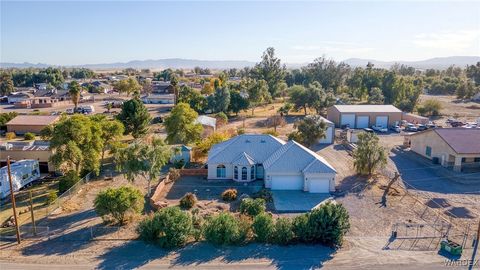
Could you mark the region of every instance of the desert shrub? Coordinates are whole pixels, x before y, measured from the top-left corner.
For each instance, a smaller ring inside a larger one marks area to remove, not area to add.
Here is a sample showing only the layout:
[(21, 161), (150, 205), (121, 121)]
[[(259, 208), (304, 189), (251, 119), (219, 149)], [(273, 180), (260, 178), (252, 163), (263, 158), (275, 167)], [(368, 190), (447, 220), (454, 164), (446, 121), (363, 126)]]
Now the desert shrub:
[(432, 99), (424, 101), (419, 107), (418, 105), (417, 111), (420, 115), (425, 116), (435, 116), (439, 115), (441, 110), (443, 107), (443, 106), (440, 101)]
[(228, 119), (227, 115), (223, 112), (218, 112), (220, 113), (217, 113), (215, 117), (217, 121), (217, 126), (220, 127), (226, 125), (228, 123)]
[(160, 247), (168, 249), (185, 245), (189, 238), (192, 230), (192, 218), (189, 213), (181, 210), (177, 207), (168, 207), (162, 209), (151, 216), (142, 221), (137, 228), (137, 230), (142, 240), (157, 243)]
[(268, 118), (267, 117), (266, 123), (265, 123), (267, 127), (273, 127), (280, 126), (282, 127), (286, 125), (286, 123), (285, 118), (279, 115), (275, 115)]
[(180, 170), (175, 168), (170, 168), (169, 171), (169, 181), (172, 182), (173, 182), (179, 179), (181, 175), (180, 174)]
[(144, 199), (142, 193), (138, 189), (128, 186), (123, 186), (119, 188), (109, 188), (99, 193), (94, 201), (94, 205), (96, 213), (106, 222), (112, 221), (117, 223), (124, 224), (126, 220), (127, 215), (140, 213), (143, 209), (144, 203)]
[(28, 132), (24, 134), (24, 140), (34, 140), (35, 138), (35, 134)]
[(310, 230), (313, 242), (317, 242), (328, 245), (337, 246), (342, 244), (344, 235), (346, 234), (350, 227), (348, 210), (343, 206), (344, 205), (327, 202), (311, 212), (308, 217), (309, 221)]
[(16, 134), (13, 132), (8, 132), (5, 134), (6, 140), (12, 140), (16, 138)]
[(205, 222), (203, 217), (199, 214), (199, 209), (197, 208), (195, 208), (191, 210), (192, 216), (192, 234), (195, 240), (196, 241), (197, 241), (201, 240), (203, 233), (204, 226)]
[(232, 188), (226, 190), (221, 194), (222, 200), (227, 201), (232, 201), (236, 200), (237, 196), (237, 190)]
[(303, 215), (296, 216), (293, 221), (293, 224), (292, 229), (297, 239), (302, 242), (308, 243), (313, 240), (312, 231), (309, 222), (309, 214), (301, 214)]
[(237, 131), (237, 135), (240, 135), (245, 134), (245, 129), (243, 128), (238, 128)]
[(207, 241), (213, 244), (218, 245), (229, 245), (238, 244), (244, 241), (248, 233), (248, 227), (245, 221), (237, 218), (231, 214), (224, 212), (212, 217), (208, 219), (204, 228), (204, 236)]
[(253, 195), (254, 198), (260, 198), (264, 200), (266, 201), (264, 202), (273, 202), (272, 194), (271, 191), (268, 190), (264, 188), (265, 189), (262, 189), (258, 192)]
[(59, 192), (62, 193), (63, 193), (69, 189), (74, 185), (80, 180), (80, 178), (74, 170), (70, 170), (63, 176), (59, 178)]
[(185, 209), (189, 209), (193, 207), (196, 203), (197, 202), (197, 198), (195, 194), (188, 192), (181, 198), (180, 203), (180, 207), (184, 208)]
[(272, 129), (270, 129), (264, 132), (263, 133), (263, 134), (275, 136), (279, 136), (279, 133), (276, 131)]
[(265, 212), (266, 207), (265, 204), (265, 200), (264, 200), (260, 198), (255, 199), (248, 198), (244, 199), (243, 199), (240, 205), (240, 212), (247, 215), (252, 217), (256, 216), (261, 213)]
[(45, 203), (47, 205), (49, 205), (56, 201), (58, 197), (57, 192), (53, 190), (52, 190), (48, 193)]
[(282, 245), (286, 245), (290, 243), (291, 243), (294, 238), (294, 233), (292, 229), (292, 223), (290, 218), (278, 218), (275, 223), (275, 227), (273, 237), (273, 242)]
[(254, 218), (252, 225), (252, 229), (254, 234), (255, 240), (262, 243), (266, 243), (271, 242), (271, 240), (275, 230), (274, 222), (272, 217), (271, 214), (267, 213), (261, 213)]

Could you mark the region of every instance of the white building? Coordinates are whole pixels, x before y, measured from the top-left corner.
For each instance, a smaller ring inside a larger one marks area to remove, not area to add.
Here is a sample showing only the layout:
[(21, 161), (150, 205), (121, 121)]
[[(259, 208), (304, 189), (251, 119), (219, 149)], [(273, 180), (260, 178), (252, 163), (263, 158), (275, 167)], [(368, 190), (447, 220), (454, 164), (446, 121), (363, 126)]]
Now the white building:
[(336, 171), (325, 159), (309, 149), (294, 141), (290, 141), (286, 142), (270, 135), (263, 135), (243, 134), (213, 146), (209, 153), (207, 162), (208, 166), (208, 179), (220, 179), (231, 180), (239, 182), (250, 182), (256, 180), (265, 180), (265, 187), (274, 190), (301, 190), (313, 193), (327, 193), (335, 190), (335, 179)]

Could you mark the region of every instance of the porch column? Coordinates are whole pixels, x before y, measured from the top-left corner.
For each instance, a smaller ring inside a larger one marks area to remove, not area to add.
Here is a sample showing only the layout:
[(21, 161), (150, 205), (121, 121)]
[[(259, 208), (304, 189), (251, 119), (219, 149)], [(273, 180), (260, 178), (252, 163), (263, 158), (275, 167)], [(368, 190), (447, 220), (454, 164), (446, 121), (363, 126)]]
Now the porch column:
[(457, 172), (461, 172), (462, 162), (462, 157), (460, 157), (456, 156), (455, 159), (453, 170)]

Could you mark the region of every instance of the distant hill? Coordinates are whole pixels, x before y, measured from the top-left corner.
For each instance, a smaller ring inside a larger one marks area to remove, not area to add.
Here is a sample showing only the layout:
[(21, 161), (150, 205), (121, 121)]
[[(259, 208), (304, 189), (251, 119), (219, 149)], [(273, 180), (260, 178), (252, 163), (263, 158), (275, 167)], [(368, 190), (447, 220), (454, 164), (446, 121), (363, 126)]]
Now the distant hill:
[[(169, 59), (147, 60), (135, 60), (127, 62), (96, 64), (72, 65), (66, 67), (83, 67), (93, 69), (121, 69), (126, 68), (146, 69), (148, 68), (153, 69), (174, 68), (172, 69), (182, 68), (191, 69), (197, 66), (199, 67), (213, 69), (241, 68), (254, 66), (255, 62), (248, 61), (224, 60), (201, 60), (174, 58)], [(382, 61), (370, 59), (351, 58), (343, 61), (353, 67), (365, 67), (368, 62), (372, 62), (375, 67), (384, 68), (389, 68), (396, 63), (403, 64), (420, 69), (434, 68), (437, 69), (445, 69), (452, 65), (463, 67), (467, 65), (475, 64), (480, 61), (480, 56), (453, 56), (449, 57), (441, 57), (418, 61)], [(35, 64), (26, 62), (24, 63), (0, 63), (0, 68), (26, 68), (30, 67), (41, 68), (49, 67), (55, 65), (51, 65), (40, 63)], [(287, 67), (292, 68), (298, 68), (308, 64), (290, 63), (286, 63)]]
[(413, 67), (419, 69), (426, 69), (430, 68), (439, 69), (445, 69), (452, 65), (463, 67), (467, 65), (471, 65), (475, 64), (480, 61), (480, 56), (452, 56), (450, 57), (441, 57), (433, 58), (425, 60), (417, 61), (381, 61), (370, 59), (351, 58), (343, 61), (353, 67), (365, 67), (369, 62), (373, 63), (375, 67), (382, 68), (389, 68), (396, 63), (405, 65)]

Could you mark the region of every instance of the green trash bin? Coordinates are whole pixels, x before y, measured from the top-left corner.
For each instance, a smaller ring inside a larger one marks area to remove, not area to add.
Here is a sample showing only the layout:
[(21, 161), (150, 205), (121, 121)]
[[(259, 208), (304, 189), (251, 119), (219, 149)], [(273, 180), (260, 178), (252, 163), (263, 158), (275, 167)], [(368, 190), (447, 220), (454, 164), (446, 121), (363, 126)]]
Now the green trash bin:
[(441, 250), (445, 251), (451, 254), (452, 255), (459, 256), (461, 255), (463, 250), (462, 246), (452, 241), (448, 240), (442, 240), (441, 243)]

